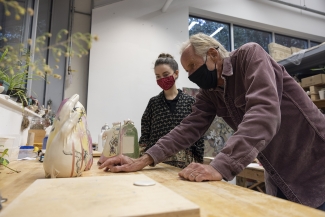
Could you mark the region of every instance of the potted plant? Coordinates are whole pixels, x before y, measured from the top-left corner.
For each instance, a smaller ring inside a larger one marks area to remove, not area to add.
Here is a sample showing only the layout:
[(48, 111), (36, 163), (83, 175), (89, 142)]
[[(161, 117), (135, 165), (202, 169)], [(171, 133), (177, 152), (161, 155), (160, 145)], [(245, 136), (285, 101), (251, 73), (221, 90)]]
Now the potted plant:
[(26, 95), (26, 91), (25, 87), (27, 83), (28, 75), (28, 71), (26, 70), (29, 64), (27, 63), (23, 66), (19, 66), (23, 64), (18, 61), (15, 65), (11, 64), (10, 56), (9, 54), (9, 58), (7, 58), (8, 50), (7, 48), (3, 53), (0, 58), (0, 83), (4, 84), (6, 84), (1, 86), (7, 86), (7, 90), (3, 93), (10, 95), (13, 100), (23, 104), (25, 106), (29, 105), (28, 104), (28, 103)]

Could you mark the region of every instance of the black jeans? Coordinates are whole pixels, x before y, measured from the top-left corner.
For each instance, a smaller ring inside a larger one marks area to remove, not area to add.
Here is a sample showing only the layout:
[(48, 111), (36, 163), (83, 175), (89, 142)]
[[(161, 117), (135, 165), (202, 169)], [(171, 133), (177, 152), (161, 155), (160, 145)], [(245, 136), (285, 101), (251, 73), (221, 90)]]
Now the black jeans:
[[(282, 191), (278, 188), (277, 189), (277, 197), (283, 199), (287, 200), (286, 196), (284, 195)], [(322, 205), (316, 208), (316, 209), (320, 210), (325, 211), (325, 203), (322, 204)]]

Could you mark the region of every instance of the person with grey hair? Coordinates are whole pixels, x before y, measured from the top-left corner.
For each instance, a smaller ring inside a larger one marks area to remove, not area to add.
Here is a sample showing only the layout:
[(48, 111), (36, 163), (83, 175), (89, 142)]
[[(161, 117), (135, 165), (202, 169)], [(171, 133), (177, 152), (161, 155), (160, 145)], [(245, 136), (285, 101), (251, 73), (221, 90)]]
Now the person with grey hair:
[(189, 79), (200, 87), (200, 91), (193, 106), (193, 112), (182, 121), (177, 127), (151, 147), (142, 158), (135, 160), (122, 156), (109, 159), (100, 167), (109, 169), (113, 172), (126, 171), (137, 171), (148, 165), (154, 166), (170, 155), (193, 143), (198, 138), (203, 135), (216, 115), (223, 118), (235, 132), (227, 141), (225, 146), (209, 165), (193, 163), (180, 172), (179, 176), (190, 181), (217, 180), (231, 180), (257, 157), (265, 169), (266, 189), (268, 194), (325, 211), (325, 118), (300, 86), (286, 71), (284, 67), (280, 65), (268, 55), (261, 46), (255, 43), (247, 43), (231, 53), (227, 52), (221, 44), (209, 36), (202, 34), (197, 34), (190, 37), (189, 41), (184, 44), (181, 51), (181, 62), (183, 67), (188, 73)]

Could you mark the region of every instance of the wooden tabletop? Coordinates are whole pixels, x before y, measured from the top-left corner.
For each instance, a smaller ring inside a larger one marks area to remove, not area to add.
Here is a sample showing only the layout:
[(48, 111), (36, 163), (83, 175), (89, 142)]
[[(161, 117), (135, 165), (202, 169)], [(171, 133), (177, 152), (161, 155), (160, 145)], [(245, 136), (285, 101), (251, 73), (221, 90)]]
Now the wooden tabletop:
[[(325, 212), (318, 211), (318, 210), (267, 195), (241, 187), (224, 182), (217, 181), (196, 183), (182, 180), (177, 176), (180, 169), (163, 164), (160, 164), (155, 167), (148, 167), (134, 174), (144, 174), (187, 199), (200, 206), (201, 217), (212, 217), (217, 216), (228, 217), (242, 216), (240, 217), (265, 216), (299, 216), (304, 217), (325, 216)], [(42, 163), (35, 161), (16, 161), (9, 163), (11, 167), (22, 172), (18, 173), (12, 173), (7, 169), (0, 169), (0, 190), (3, 198), (8, 198), (7, 202), (3, 204), (4, 208), (32, 183), (37, 179), (44, 179), (44, 172)], [(91, 170), (83, 173), (82, 177), (97, 176), (108, 176), (112, 174), (98, 169), (96, 164), (99, 158), (95, 158), (94, 163)], [(113, 174), (124, 176), (126, 173)]]

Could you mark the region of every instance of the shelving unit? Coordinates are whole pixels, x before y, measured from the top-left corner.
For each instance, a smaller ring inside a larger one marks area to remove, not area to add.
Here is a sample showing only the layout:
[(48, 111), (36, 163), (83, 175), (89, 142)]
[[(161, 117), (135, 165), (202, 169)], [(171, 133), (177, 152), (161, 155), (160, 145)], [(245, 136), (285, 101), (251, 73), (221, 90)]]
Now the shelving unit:
[(325, 99), (323, 100), (318, 100), (312, 102), (319, 108), (325, 108)]
[[(325, 66), (325, 44), (323, 44), (319, 46), (306, 51), (299, 65), (296, 65), (290, 61), (289, 60), (288, 58), (280, 61), (278, 63), (284, 66), (289, 74), (292, 76), (296, 76), (297, 78), (301, 80), (303, 78), (311, 76), (322, 73), (322, 71), (313, 71), (310, 69), (317, 68), (321, 68)], [(317, 100), (312, 102), (319, 108), (325, 108), (325, 100)]]

